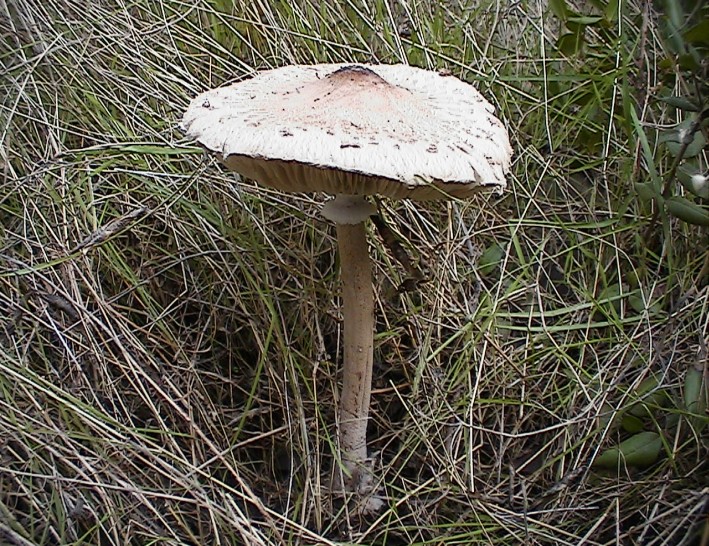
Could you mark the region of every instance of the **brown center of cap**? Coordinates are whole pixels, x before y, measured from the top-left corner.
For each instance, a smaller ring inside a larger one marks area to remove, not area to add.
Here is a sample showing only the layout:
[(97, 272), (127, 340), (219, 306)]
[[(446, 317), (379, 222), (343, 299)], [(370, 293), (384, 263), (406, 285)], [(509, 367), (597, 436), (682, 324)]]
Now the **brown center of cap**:
[[(288, 94), (281, 111), (291, 120), (306, 121), (313, 126), (336, 128), (339, 127), (351, 134), (357, 133), (366, 138), (376, 134), (379, 127), (397, 122), (401, 124), (400, 131), (408, 128), (409, 123), (403, 121), (407, 113), (421, 105), (409, 90), (389, 82), (367, 67), (356, 65), (348, 65), (333, 71), (321, 78), (304, 84)], [(420, 114), (412, 117), (418, 119), (425, 114), (427, 108), (422, 106)]]
[(341, 68), (331, 73), (326, 77), (334, 84), (343, 84), (346, 82), (362, 85), (370, 85), (374, 86), (381, 85), (389, 85), (383, 78), (367, 67), (354, 65), (350, 65)]

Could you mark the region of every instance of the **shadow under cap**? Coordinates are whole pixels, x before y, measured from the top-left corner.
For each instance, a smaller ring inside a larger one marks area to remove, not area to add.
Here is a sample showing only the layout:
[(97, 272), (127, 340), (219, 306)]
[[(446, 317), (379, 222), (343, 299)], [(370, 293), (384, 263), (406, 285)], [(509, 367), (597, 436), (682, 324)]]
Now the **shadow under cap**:
[(469, 198), (476, 194), (486, 190), (501, 194), (504, 188), (496, 184), (488, 185), (465, 182), (422, 181), (417, 184), (407, 184), (397, 180), (355, 171), (347, 171), (334, 167), (311, 165), (293, 160), (289, 161), (234, 154), (226, 157), (220, 157), (220, 161), (228, 168), (262, 184), (286, 192), (318, 192), (367, 196), (376, 195), (397, 199), (411, 199), (422, 201)]

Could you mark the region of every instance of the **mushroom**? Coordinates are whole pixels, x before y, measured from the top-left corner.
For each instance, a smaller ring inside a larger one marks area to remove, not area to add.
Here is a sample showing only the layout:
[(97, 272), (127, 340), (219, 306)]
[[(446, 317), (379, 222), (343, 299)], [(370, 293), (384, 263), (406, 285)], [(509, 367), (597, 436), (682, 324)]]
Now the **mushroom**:
[(336, 481), (345, 491), (364, 493), (371, 491), (371, 477), (365, 465), (368, 454), (366, 438), (373, 365), (374, 302), (371, 261), (368, 250), (365, 221), (376, 211), (364, 196), (374, 195), (421, 200), (464, 198), (485, 189), (501, 192), (505, 188), (512, 152), (505, 126), (495, 117), (493, 108), (474, 87), (450, 75), (402, 65), (323, 64), (307, 66), (298, 65), (263, 71), (251, 79), (203, 93), (192, 100), (181, 122), (185, 132), (218, 156), (228, 168), (268, 186), (291, 192), (324, 192), (336, 196), (322, 207), (322, 215), (335, 223), (340, 256), (344, 334), (343, 378), (339, 412), (339, 439), (341, 466), (345, 479)]

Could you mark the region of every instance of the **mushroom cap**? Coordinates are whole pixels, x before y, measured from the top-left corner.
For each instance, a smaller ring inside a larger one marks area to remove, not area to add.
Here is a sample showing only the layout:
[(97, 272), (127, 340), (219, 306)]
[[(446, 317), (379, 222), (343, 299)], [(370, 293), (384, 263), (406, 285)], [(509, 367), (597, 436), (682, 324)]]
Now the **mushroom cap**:
[(452, 76), (403, 65), (320, 64), (316, 65), (293, 65), (262, 72), (250, 79), (203, 93), (192, 100), (182, 120), (183, 131), (216, 154), (228, 168), (268, 186), (287, 191), (361, 195), (377, 194), (394, 198), (433, 199), (468, 196), (482, 189), (504, 190), (512, 153), (506, 129), (494, 115), (494, 109), (474, 87)]

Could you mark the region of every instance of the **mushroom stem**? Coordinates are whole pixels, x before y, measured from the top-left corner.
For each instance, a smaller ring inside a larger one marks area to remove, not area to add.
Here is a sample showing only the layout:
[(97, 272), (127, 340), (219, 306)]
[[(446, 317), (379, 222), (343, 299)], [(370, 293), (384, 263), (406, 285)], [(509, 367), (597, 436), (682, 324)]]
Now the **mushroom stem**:
[(335, 481), (345, 489), (351, 491), (366, 489), (369, 474), (363, 469), (367, 456), (366, 436), (371, 390), (373, 358), (374, 306), (372, 280), (372, 269), (368, 250), (365, 221), (352, 225), (338, 223), (336, 227), (340, 255), (344, 328), (344, 355), (343, 380), (339, 414), (339, 437), (344, 476), (344, 484), (339, 478)]

